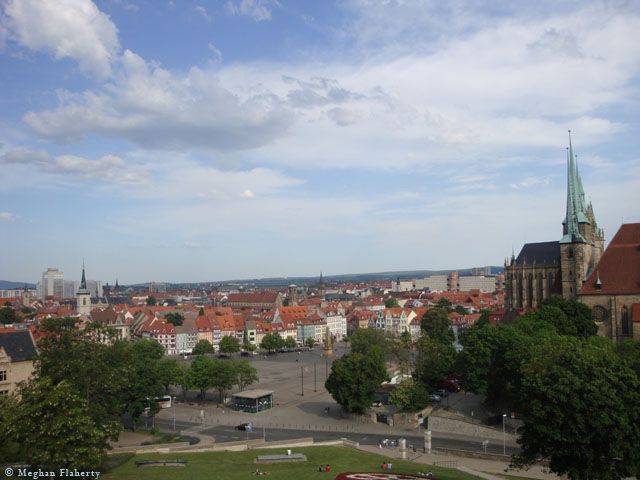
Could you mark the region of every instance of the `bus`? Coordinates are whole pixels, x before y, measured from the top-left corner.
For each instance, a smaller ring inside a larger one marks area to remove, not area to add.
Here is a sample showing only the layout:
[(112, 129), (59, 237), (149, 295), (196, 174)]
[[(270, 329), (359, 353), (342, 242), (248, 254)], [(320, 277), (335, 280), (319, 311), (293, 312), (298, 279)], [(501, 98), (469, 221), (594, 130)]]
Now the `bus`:
[(163, 409), (172, 407), (172, 397), (168, 395), (165, 395), (161, 397), (156, 397), (155, 400), (158, 404), (159, 408)]

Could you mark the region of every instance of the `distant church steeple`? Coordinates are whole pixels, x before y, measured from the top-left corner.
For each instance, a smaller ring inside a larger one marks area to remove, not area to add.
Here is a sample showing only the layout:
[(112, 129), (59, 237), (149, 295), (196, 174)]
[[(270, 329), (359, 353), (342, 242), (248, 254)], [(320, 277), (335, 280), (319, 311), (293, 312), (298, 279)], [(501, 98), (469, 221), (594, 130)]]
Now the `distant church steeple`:
[(87, 290), (85, 271), (85, 266), (83, 260), (82, 275), (80, 285), (78, 290), (76, 294), (76, 308), (77, 312), (81, 315), (86, 315), (90, 314), (92, 305), (91, 302), (91, 295), (88, 289)]

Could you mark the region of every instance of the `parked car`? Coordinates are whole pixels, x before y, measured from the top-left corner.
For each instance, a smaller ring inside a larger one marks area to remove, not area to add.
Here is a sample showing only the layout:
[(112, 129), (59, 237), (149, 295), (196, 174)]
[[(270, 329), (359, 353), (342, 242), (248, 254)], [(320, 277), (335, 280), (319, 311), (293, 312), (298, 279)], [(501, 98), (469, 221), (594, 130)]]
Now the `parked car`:
[(238, 425), (234, 428), (237, 430), (243, 431), (252, 430), (252, 424), (250, 423), (243, 423)]
[(434, 394), (430, 394), (429, 397), (429, 401), (438, 403), (441, 402), (442, 398), (438, 395)]
[(244, 357), (248, 357), (251, 356), (250, 352), (246, 351), (242, 351), (240, 355)]
[(439, 389), (434, 392), (434, 393), (439, 396), (443, 398), (448, 395), (448, 391), (444, 389)]

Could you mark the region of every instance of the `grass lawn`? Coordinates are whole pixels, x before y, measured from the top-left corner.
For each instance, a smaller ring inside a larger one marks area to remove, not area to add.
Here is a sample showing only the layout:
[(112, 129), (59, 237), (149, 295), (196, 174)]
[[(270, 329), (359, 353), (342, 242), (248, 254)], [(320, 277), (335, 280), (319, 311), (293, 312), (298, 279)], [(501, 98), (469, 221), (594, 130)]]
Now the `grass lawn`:
[[(132, 479), (174, 480), (247, 479), (258, 478), (268, 480), (303, 480), (307, 479), (320, 480), (333, 480), (338, 473), (363, 471), (373, 472), (380, 471), (380, 465), (386, 460), (393, 462), (393, 473), (411, 473), (431, 471), (441, 480), (464, 480), (478, 478), (459, 471), (399, 460), (342, 447), (309, 447), (293, 449), (294, 453), (306, 454), (308, 461), (296, 463), (254, 464), (254, 460), (258, 455), (287, 453), (285, 448), (236, 452), (179, 453), (165, 454), (143, 454), (129, 457), (127, 461), (100, 476), (101, 479)], [(134, 462), (138, 460), (159, 460), (161, 459), (180, 459), (187, 460), (186, 467), (137, 467)], [(331, 473), (318, 472), (318, 465), (331, 464)], [(262, 471), (270, 472), (269, 475), (256, 477), (252, 474), (257, 467)], [(118, 458), (112, 458), (112, 463), (117, 463)]]

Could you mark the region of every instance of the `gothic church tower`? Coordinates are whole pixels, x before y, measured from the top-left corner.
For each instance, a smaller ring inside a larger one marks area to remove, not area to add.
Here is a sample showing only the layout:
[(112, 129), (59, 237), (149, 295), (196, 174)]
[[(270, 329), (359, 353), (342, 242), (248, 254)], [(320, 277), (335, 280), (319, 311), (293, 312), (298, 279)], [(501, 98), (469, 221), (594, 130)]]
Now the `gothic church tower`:
[(77, 312), (81, 315), (89, 315), (92, 307), (91, 302), (91, 294), (87, 288), (86, 283), (85, 270), (83, 261), (82, 276), (80, 286), (76, 294), (76, 308)]
[(563, 224), (563, 236), (560, 242), (560, 253), (562, 284), (562, 296), (567, 299), (576, 298), (578, 292), (599, 261), (604, 249), (604, 232), (598, 228), (591, 203), (587, 205), (580, 175), (578, 170), (577, 161), (574, 155), (569, 130), (569, 147), (567, 153), (567, 191), (566, 214)]

